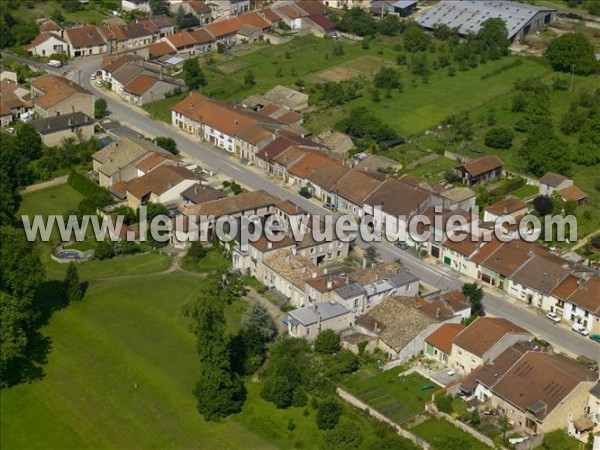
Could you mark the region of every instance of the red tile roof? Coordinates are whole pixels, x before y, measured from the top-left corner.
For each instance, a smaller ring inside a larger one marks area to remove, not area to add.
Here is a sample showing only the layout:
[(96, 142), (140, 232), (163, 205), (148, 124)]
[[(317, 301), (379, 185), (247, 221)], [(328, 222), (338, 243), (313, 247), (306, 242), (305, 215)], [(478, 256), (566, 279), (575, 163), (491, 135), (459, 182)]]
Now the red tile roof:
[(151, 58), (157, 58), (164, 55), (176, 53), (176, 51), (168, 42), (162, 41), (164, 42), (158, 42), (154, 43), (149, 46), (149, 54)]
[(305, 11), (307, 15), (312, 16), (316, 15), (323, 16), (328, 14), (329, 10), (327, 6), (320, 1), (302, 0), (296, 2), (295, 5), (299, 7), (304, 11)]
[(473, 176), (477, 176), (495, 169), (502, 167), (503, 163), (501, 159), (496, 156), (492, 155), (488, 155), (459, 165), (458, 167), (462, 167)]
[(127, 92), (137, 96), (141, 96), (159, 81), (156, 77), (140, 74), (124, 86), (124, 90)]
[(507, 334), (511, 333), (528, 334), (526, 330), (507, 320), (502, 318), (479, 317), (453, 339), (453, 344), (477, 356), (482, 357), (501, 339)]
[(203, 28), (199, 28), (199, 29), (189, 32), (189, 33), (194, 39), (196, 44), (204, 44), (209, 43), (214, 41), (214, 37), (207, 31)]
[(312, 15), (307, 18), (309, 19), (324, 30), (325, 31), (331, 31), (335, 29), (336, 28), (336, 24), (331, 20), (324, 16), (320, 15)]
[(521, 200), (515, 197), (507, 197), (485, 208), (485, 212), (486, 211), (497, 216), (506, 215), (510, 215), (520, 211), (527, 208), (527, 204)]
[(583, 278), (578, 278), (573, 275), (568, 275), (552, 292), (553, 295), (563, 300), (568, 301), (595, 315), (600, 315), (600, 276), (591, 276), (587, 279)]
[(65, 30), (66, 37), (74, 48), (78, 48), (90, 46), (96, 46), (105, 45), (106, 41), (100, 32), (98, 27), (91, 25), (85, 25), (85, 26), (74, 28), (69, 28)]
[(39, 21), (40, 30), (41, 32), (45, 32), (60, 31), (61, 27), (54, 21), (53, 20), (48, 18), (43, 19)]
[(178, 49), (195, 45), (196, 41), (193, 36), (189, 33), (184, 31), (167, 36), (164, 39), (170, 42), (172, 46)]
[(305, 157), (288, 169), (289, 173), (301, 179), (305, 179), (326, 190), (331, 190), (334, 186), (345, 174), (351, 170), (338, 161), (318, 152), (309, 152)]
[(465, 329), (465, 326), (461, 324), (455, 324), (445, 323), (435, 331), (425, 338), (425, 341), (448, 355), (451, 353), (453, 340), (461, 331)]
[(559, 193), (565, 201), (580, 201), (587, 198), (587, 194), (586, 194), (575, 186), (571, 186), (566, 188), (559, 191)]
[(185, 180), (196, 180), (195, 174), (189, 170), (183, 167), (167, 165), (162, 165), (154, 170), (132, 181), (127, 184), (127, 192), (139, 199), (149, 193), (153, 193), (157, 195), (161, 195), (176, 185)]

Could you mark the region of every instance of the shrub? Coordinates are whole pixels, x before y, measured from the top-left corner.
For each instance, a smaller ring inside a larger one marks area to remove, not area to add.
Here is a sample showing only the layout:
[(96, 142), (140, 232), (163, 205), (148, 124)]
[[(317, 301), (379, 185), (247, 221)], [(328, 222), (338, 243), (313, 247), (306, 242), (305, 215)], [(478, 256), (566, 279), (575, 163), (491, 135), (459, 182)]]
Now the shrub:
[(514, 137), (514, 133), (510, 129), (503, 127), (498, 127), (490, 129), (486, 134), (484, 142), (486, 146), (493, 148), (504, 149), (509, 149), (512, 145)]
[(173, 138), (165, 137), (158, 137), (154, 139), (154, 143), (160, 147), (168, 151), (174, 155), (180, 154), (178, 149), (177, 144)]
[(435, 398), (435, 404), (439, 411), (443, 412), (447, 414), (452, 414), (453, 410), (452, 399), (452, 397), (447, 394), (444, 393), (443, 395), (440, 395)]
[(542, 216), (544, 216), (552, 212), (554, 208), (554, 204), (551, 198), (547, 196), (539, 196), (534, 199), (533, 204), (536, 211)]
[(331, 354), (338, 351), (340, 347), (340, 338), (334, 330), (328, 329), (320, 332), (315, 341), (314, 347), (316, 352), (327, 354)]
[(190, 258), (196, 261), (200, 260), (206, 255), (206, 251), (204, 247), (201, 242), (197, 241), (193, 241), (186, 255), (186, 257)]
[(115, 256), (113, 245), (109, 242), (105, 241), (98, 241), (94, 254), (95, 258), (99, 260), (104, 260), (109, 259)]
[(306, 406), (308, 402), (308, 398), (306, 394), (302, 388), (299, 387), (294, 390), (292, 400), (292, 405), (296, 407), (304, 407)]
[(333, 429), (337, 424), (342, 413), (342, 409), (340, 405), (334, 400), (329, 399), (324, 401), (319, 405), (316, 416), (316, 421), (318, 429), (324, 430)]

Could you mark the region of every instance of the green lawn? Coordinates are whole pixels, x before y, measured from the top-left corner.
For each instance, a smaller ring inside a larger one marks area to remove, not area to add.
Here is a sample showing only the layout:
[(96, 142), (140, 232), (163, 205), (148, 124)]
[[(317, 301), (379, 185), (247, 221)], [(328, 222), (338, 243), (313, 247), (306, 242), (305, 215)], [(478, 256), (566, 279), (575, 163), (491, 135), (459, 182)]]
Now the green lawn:
[(189, 94), (185, 91), (184, 93), (177, 95), (164, 99), (155, 101), (144, 105), (143, 109), (147, 111), (154, 119), (162, 121), (170, 124), (172, 120), (171, 119), (171, 108), (177, 103), (187, 96)]
[[(171, 258), (167, 255), (152, 252), (135, 255), (118, 257), (110, 260), (103, 261), (93, 260), (78, 264), (79, 277), (83, 280), (90, 280), (127, 275), (145, 274), (163, 271), (170, 266)], [(22, 201), (18, 214), (23, 214), (31, 216), (38, 214), (44, 217), (53, 214), (63, 214), (69, 210), (74, 209), (83, 198), (81, 194), (66, 184), (37, 191), (23, 195)], [(45, 266), (47, 277), (51, 279), (62, 279), (66, 271), (67, 264), (63, 264), (53, 261), (50, 256), (52, 246), (59, 241), (59, 232), (53, 231), (50, 242), (38, 242), (41, 259)], [(76, 243), (75, 248), (83, 250), (80, 246), (89, 247), (90, 242)]]
[[(109, 11), (99, 5), (99, 1), (92, 0), (89, 5), (82, 5), (80, 11), (68, 12), (61, 8), (62, 4), (62, 0), (50, 0), (42, 2), (20, 2), (20, 7), (15, 10), (9, 10), (3, 12), (10, 12), (13, 16), (19, 20), (31, 20), (35, 18), (48, 17), (56, 11), (60, 11), (67, 21), (72, 22), (100, 24), (105, 19), (111, 17)], [(32, 4), (32, 8), (27, 7), (26, 4)]]
[(187, 258), (184, 258), (182, 262), (182, 268), (189, 271), (201, 273), (207, 273), (215, 271), (223, 271), (228, 269), (230, 265), (230, 260), (223, 256), (220, 250), (215, 248), (209, 248), (205, 255), (201, 260), (197, 262)]
[[(52, 347), (45, 370), (45, 377), (40, 381), (4, 390), (2, 394), (2, 448), (212, 448), (268, 448), (268, 443), (233, 420), (224, 421), (218, 424), (206, 424), (197, 413), (191, 392), (197, 373), (194, 338), (189, 331), (186, 319), (181, 316), (181, 307), (201, 292), (202, 286), (196, 278), (183, 276), (163, 276), (136, 280), (118, 281), (92, 287), (82, 302), (55, 313), (42, 333), (51, 339)], [(235, 329), (246, 304), (240, 300), (238, 305), (227, 306), (230, 326)]]
[(65, 183), (64, 185), (52, 187), (22, 195), (22, 200), (18, 214), (32, 216), (37, 214), (45, 217), (52, 214), (61, 214), (69, 210), (76, 208), (79, 203), (83, 198), (83, 195)]
[(414, 373), (404, 377), (398, 377), (404, 368), (397, 368), (374, 375), (360, 372), (347, 378), (345, 384), (350, 392), (397, 423), (401, 423), (423, 412), (426, 404), (435, 388), (421, 392), (420, 387), (430, 383), (428, 379), (418, 374)]
[(454, 437), (465, 439), (470, 443), (469, 449), (473, 450), (486, 449), (490, 448), (467, 433), (456, 427), (450, 423), (442, 419), (432, 418), (410, 429), (410, 431), (426, 440), (432, 445), (433, 449), (445, 450), (442, 443), (445, 438)]
[(457, 163), (451, 159), (441, 156), (434, 161), (420, 165), (413, 169), (408, 171), (408, 174), (414, 177), (435, 181), (442, 181), (445, 170), (452, 170)]

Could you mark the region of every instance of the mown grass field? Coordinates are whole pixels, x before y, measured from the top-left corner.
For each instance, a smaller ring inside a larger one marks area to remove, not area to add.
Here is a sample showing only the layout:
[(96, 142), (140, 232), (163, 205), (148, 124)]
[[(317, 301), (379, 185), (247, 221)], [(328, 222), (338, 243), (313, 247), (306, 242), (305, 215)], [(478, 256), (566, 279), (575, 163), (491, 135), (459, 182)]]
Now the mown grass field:
[(437, 388), (421, 391), (421, 387), (430, 384), (429, 380), (422, 376), (415, 373), (400, 377), (403, 368), (396, 368), (373, 375), (361, 372), (348, 377), (344, 384), (350, 392), (397, 423), (401, 423), (423, 412), (426, 402), (430, 400), (432, 392)]
[(366, 95), (345, 105), (346, 110), (356, 107), (365, 106), (381, 119), (392, 126), (400, 135), (410, 135), (431, 129), (454, 113), (471, 110), (494, 101), (512, 91), (514, 81), (520, 78), (543, 76), (550, 73), (550, 68), (536, 60), (523, 58), (523, 64), (486, 79), (482, 79), (483, 76), (514, 61), (518, 57), (509, 57), (496, 61), (492, 61), (465, 72), (457, 71), (455, 77), (449, 77), (444, 70), (434, 72), (428, 84), (418, 82), (415, 87), (409, 82), (413, 78), (404, 74), (404, 93), (393, 92), (391, 100), (382, 95), (381, 103), (374, 103), (370, 95)]
[[(51, 339), (52, 345), (43, 380), (4, 390), (2, 394), (2, 448), (242, 448), (268, 448), (270, 444), (233, 420), (208, 425), (196, 412), (192, 390), (197, 372), (194, 340), (180, 307), (201, 293), (202, 285), (197, 278), (169, 275), (133, 280), (115, 281), (90, 288), (84, 300), (55, 313), (43, 333)], [(237, 329), (240, 317), (247, 304), (241, 301), (228, 307), (228, 323), (231, 330)]]
[(217, 271), (223, 271), (228, 269), (230, 265), (230, 261), (226, 258), (223, 255), (217, 248), (209, 248), (202, 260), (196, 261), (186, 258), (183, 259), (182, 264), (182, 268), (191, 272), (206, 273)]
[(433, 449), (444, 450), (443, 441), (449, 437), (454, 437), (464, 439), (469, 442), (470, 446), (468, 448), (472, 450), (482, 450), (491, 448), (480, 441), (476, 439), (469, 434), (456, 427), (443, 419), (432, 418), (410, 429), (410, 431), (426, 440), (431, 444)]
[[(260, 398), (261, 383), (247, 380), (248, 395), (241, 413), (216, 423), (207, 423), (197, 412), (192, 391), (198, 371), (194, 336), (190, 333), (187, 320), (181, 314), (182, 306), (202, 293), (202, 281), (195, 277), (180, 275), (155, 275), (151, 277), (119, 280), (92, 286), (82, 301), (55, 312), (41, 331), (52, 343), (44, 368), (45, 375), (41, 380), (4, 389), (1, 398), (1, 448), (14, 449), (110, 448), (183, 448), (218, 449), (321, 448), (324, 432), (317, 429), (314, 409), (297, 407), (282, 410)], [(365, 448), (377, 440), (381, 430), (361, 412), (343, 404), (343, 421), (349, 421), (362, 432)], [(228, 331), (235, 334), (248, 303), (240, 299), (225, 308)], [(287, 429), (291, 419), (296, 429)]]

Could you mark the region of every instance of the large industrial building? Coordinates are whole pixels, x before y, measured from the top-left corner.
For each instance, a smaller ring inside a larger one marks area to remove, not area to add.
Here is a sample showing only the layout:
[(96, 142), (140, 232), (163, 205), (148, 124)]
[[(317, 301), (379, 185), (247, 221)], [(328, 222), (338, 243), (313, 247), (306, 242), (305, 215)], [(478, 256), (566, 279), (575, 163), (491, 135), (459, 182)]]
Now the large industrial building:
[(457, 28), (461, 35), (478, 32), (481, 26), (489, 18), (500, 18), (504, 20), (508, 31), (509, 39), (518, 40), (528, 34), (537, 32), (546, 25), (551, 23), (556, 19), (557, 11), (553, 9), (545, 8), (527, 4), (500, 0), (488, 0), (484, 1), (468, 0), (443, 0), (426, 12), (418, 20), (419, 25), (431, 30), (437, 25), (445, 25), (451, 28)]

